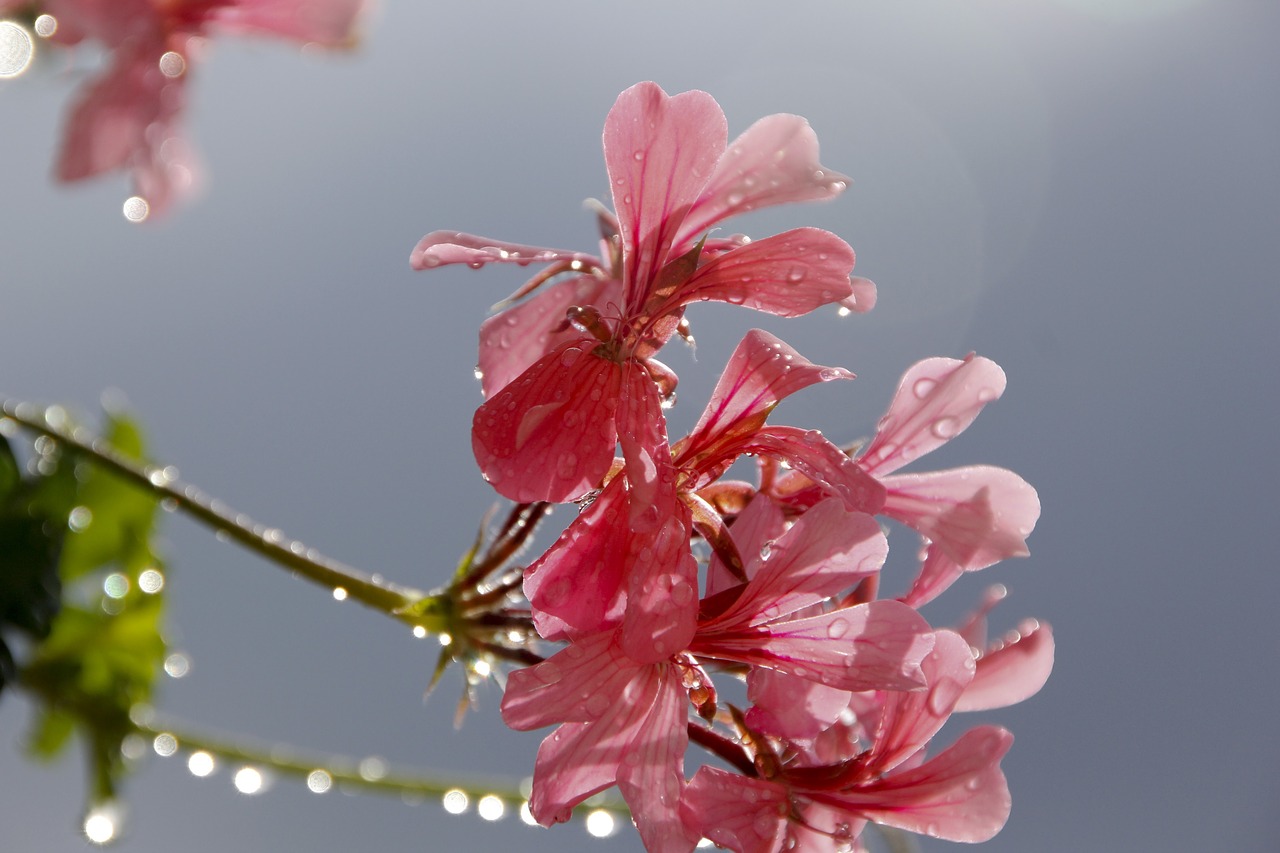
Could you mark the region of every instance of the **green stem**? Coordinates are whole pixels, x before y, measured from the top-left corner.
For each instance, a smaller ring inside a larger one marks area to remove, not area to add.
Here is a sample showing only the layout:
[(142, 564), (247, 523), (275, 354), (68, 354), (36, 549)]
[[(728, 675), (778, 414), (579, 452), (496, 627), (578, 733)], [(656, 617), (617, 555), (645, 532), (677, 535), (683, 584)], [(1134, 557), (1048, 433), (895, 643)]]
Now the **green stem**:
[[(138, 734), (152, 736), (169, 735), (175, 739), (179, 751), (186, 754), (203, 751), (222, 759), (271, 770), (283, 776), (305, 779), (318, 770), (328, 774), (333, 783), (375, 792), (396, 793), (407, 796), (442, 796), (451, 791), (460, 790), (473, 800), (492, 795), (516, 810), (529, 799), (509, 780), (462, 779), (390, 770), (383, 766), (373, 769), (366, 763), (350, 757), (331, 755), (305, 755), (278, 744), (269, 746), (255, 745), (190, 730), (172, 720), (152, 719), (134, 723)], [(617, 798), (600, 798), (600, 802), (591, 802), (590, 806), (622, 816), (630, 816), (627, 807)]]
[(40, 407), (5, 399), (0, 405), (0, 416), (9, 418), (28, 430), (62, 443), (125, 480), (155, 496), (167, 506), (181, 511), (228, 539), (305, 578), (330, 590), (342, 588), (348, 597), (396, 618), (437, 634), (446, 628), (440, 611), (448, 608), (428, 606), (428, 593), (388, 582), (376, 574), (370, 575), (327, 557), (297, 540), (293, 540), (210, 497), (197, 488), (169, 477), (164, 467), (140, 464), (120, 454), (104, 441), (82, 428), (67, 429), (61, 422), (53, 422)]

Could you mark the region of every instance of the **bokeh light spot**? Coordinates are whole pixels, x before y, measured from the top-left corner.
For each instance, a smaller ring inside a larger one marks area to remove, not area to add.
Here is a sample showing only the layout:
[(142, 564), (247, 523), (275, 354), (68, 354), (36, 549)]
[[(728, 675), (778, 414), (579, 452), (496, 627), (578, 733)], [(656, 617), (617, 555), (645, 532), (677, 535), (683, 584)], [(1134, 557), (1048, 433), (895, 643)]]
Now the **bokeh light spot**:
[(332, 788), (333, 782), (332, 776), (326, 771), (322, 769), (317, 769), (308, 774), (306, 782), (308, 789), (314, 793), (320, 794), (328, 792)]
[(494, 795), (486, 795), (477, 802), (477, 812), (481, 818), (487, 821), (496, 821), (502, 818), (505, 812), (505, 805), (501, 799)]
[(466, 811), (469, 805), (469, 799), (466, 793), (459, 789), (451, 789), (445, 793), (442, 800), (444, 809), (451, 814), (460, 814)]
[(172, 734), (166, 733), (161, 733), (156, 736), (153, 741), (153, 748), (157, 754), (163, 757), (169, 757), (178, 751), (178, 741)]
[(190, 671), (190, 660), (186, 655), (179, 652), (176, 652), (169, 655), (164, 662), (164, 670), (171, 678), (182, 678)]
[(138, 585), (142, 592), (146, 594), (154, 594), (159, 592), (164, 586), (164, 577), (162, 573), (155, 569), (147, 569), (140, 573), (138, 580)]
[(122, 209), (123, 214), (129, 222), (139, 223), (145, 221), (149, 215), (149, 204), (145, 199), (139, 196), (133, 196), (125, 200)]
[(54, 16), (47, 14), (41, 14), (34, 20), (34, 28), (37, 35), (43, 38), (48, 38), (56, 33), (58, 26), (58, 22)]
[(254, 767), (244, 767), (236, 772), (233, 782), (238, 791), (247, 795), (253, 795), (263, 791), (265, 780), (261, 772)]
[(10, 78), (18, 76), (26, 70), (30, 63), (34, 53), (34, 44), (29, 33), (22, 27), (10, 21), (0, 21), (0, 78)]
[(209, 776), (216, 769), (216, 763), (214, 757), (209, 753), (205, 751), (198, 751), (191, 754), (188, 759), (188, 770), (195, 776), (202, 778)]
[(118, 819), (117, 810), (109, 806), (95, 806), (86, 816), (83, 828), (86, 836), (90, 842), (99, 845), (107, 844), (117, 837), (118, 829)]
[(167, 77), (172, 78), (176, 78), (180, 76), (185, 72), (186, 64), (184, 57), (180, 54), (174, 51), (167, 51), (160, 58), (159, 63), (159, 67), (162, 73)]
[(617, 823), (614, 817), (609, 812), (602, 810), (594, 810), (586, 816), (585, 825), (588, 833), (597, 838), (606, 838), (612, 835), (617, 829)]

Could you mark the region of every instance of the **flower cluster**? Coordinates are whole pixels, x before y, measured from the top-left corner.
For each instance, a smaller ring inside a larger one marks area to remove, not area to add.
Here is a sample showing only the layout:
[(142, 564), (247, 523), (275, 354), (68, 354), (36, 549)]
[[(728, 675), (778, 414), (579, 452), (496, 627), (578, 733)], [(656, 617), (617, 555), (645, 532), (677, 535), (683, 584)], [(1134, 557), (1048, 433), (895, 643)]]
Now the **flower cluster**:
[(182, 128), (189, 73), (202, 55), (207, 37), (220, 34), (269, 36), (334, 48), (352, 43), (355, 22), (367, 0), (37, 0), (0, 0), (0, 12), (27, 10), (39, 34), (66, 47), (93, 42), (110, 55), (105, 69), (82, 87), (69, 117), (55, 171), (59, 180), (73, 182), (116, 170), (129, 170), (137, 200), (125, 214), (134, 220), (164, 212), (173, 202), (195, 189), (199, 170)]
[[(521, 730), (556, 725), (537, 755), (531, 811), (543, 825), (562, 821), (588, 796), (617, 785), (649, 850), (688, 851), (703, 837), (735, 851), (853, 850), (867, 821), (955, 840), (980, 841), (995, 835), (1007, 818), (1010, 797), (999, 764), (1013, 737), (998, 726), (973, 727), (948, 748), (928, 756), (930, 740), (953, 712), (1009, 705), (1036, 692), (1048, 676), (1054, 650), (1049, 627), (1030, 621), (998, 644), (985, 642), (985, 615), (998, 593), (957, 630), (935, 629), (917, 612), (962, 574), (1026, 552), (1025, 540), (1040, 514), (1036, 491), (1012, 472), (983, 465), (931, 473), (896, 472), (964, 430), (1004, 388), (1004, 373), (987, 358), (932, 358), (911, 367), (872, 439), (857, 453), (837, 447), (816, 431), (768, 422), (781, 400), (812, 384), (854, 378), (846, 369), (816, 365), (768, 332), (750, 331), (736, 348), (692, 433), (672, 443), (663, 410), (673, 398), (676, 376), (654, 356), (674, 335), (689, 336), (684, 309), (698, 301), (723, 301), (790, 318), (829, 304), (864, 312), (875, 303), (875, 285), (851, 275), (855, 253), (842, 239), (816, 228), (799, 228), (756, 241), (711, 231), (731, 215), (776, 204), (832, 198), (848, 180), (819, 164), (817, 138), (803, 118), (766, 116), (729, 144), (724, 115), (709, 94), (694, 91), (672, 96), (645, 82), (622, 93), (605, 122), (604, 149), (616, 214), (601, 208), (599, 255), (507, 243), (453, 232), (428, 233), (411, 254), (415, 268), (500, 263), (546, 264), (481, 331), (479, 370), (486, 399), (474, 415), (473, 448), (483, 475), (499, 493), (516, 502), (577, 502), (582, 509), (555, 543), (524, 571), (524, 591), (541, 637), (564, 644), (552, 657), (510, 674), (501, 709), (506, 724)], [(918, 576), (900, 598), (880, 598), (878, 577), (889, 547), (877, 517), (894, 519), (920, 532), (925, 544)], [(702, 766), (687, 779), (683, 759), (692, 741), (726, 764)], [(755, 483), (724, 479), (732, 464), (753, 456), (759, 476)], [(746, 682), (744, 708), (720, 697), (728, 678)]]

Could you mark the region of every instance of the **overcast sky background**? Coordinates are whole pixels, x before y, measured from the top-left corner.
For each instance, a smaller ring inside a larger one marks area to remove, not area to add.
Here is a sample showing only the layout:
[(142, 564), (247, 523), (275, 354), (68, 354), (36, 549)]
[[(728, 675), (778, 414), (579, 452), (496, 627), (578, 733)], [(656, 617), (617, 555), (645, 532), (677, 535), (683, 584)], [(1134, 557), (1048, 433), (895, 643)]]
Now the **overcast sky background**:
[[(148, 429), (154, 455), (215, 496), (339, 559), (424, 588), (444, 580), (493, 499), (469, 453), (476, 329), (488, 307), (523, 280), (519, 269), (409, 271), (408, 252), (426, 231), (451, 227), (521, 242), (594, 250), (594, 223), (581, 200), (608, 196), (599, 133), (616, 94), (639, 80), (712, 92), (727, 112), (731, 136), (773, 111), (804, 114), (820, 136), (823, 163), (855, 179), (835, 203), (770, 210), (733, 225), (758, 237), (803, 224), (835, 230), (858, 250), (858, 271), (880, 284), (880, 304), (870, 316), (783, 321), (720, 305), (692, 310), (697, 362), (675, 344), (663, 356), (683, 377), (671, 432), (690, 427), (734, 344), (753, 325), (773, 330), (815, 362), (850, 367), (859, 380), (812, 389), (786, 402), (772, 418), (848, 440), (870, 435), (902, 372), (918, 358), (979, 352), (1005, 367), (1008, 392), (922, 469), (982, 462), (1013, 468), (1038, 488), (1044, 508), (1029, 557), (966, 578), (925, 615), (943, 625), (999, 581), (1012, 593), (992, 619), (997, 633), (1032, 615), (1054, 625), (1059, 658), (1047, 688), (1016, 709), (952, 719), (941, 744), (977, 722), (1001, 722), (1017, 736), (1004, 765), (1014, 796), (1013, 816), (988, 851), (1187, 850), (1273, 851), (1280, 848), (1276, 516), (1280, 296), (1274, 255), (1280, 231), (1280, 8), (1268, 0), (1073, 0), (889, 3), (420, 3), (383, 0), (354, 54), (316, 56), (276, 42), (220, 40), (193, 76), (187, 126), (208, 167), (207, 191), (162, 222), (133, 226), (119, 214), (129, 184), (119, 176), (68, 189), (49, 179), (67, 103), (94, 63), (52, 54), (0, 94), (0, 393), (95, 413), (103, 389), (121, 389)], [(451, 727), (458, 675), (422, 704), (437, 647), (355, 603), (341, 603), (175, 516), (166, 517), (172, 642), (194, 661), (189, 676), (164, 683), (159, 707), (197, 725), (297, 746), (476, 774), (527, 775), (541, 735), (505, 732), (492, 687), (460, 732)], [(314, 795), (289, 780), (254, 798), (235, 793), (226, 770), (197, 780), (180, 760), (150, 757), (129, 782), (126, 851), (445, 850), (640, 850), (633, 831), (595, 842), (577, 825), (545, 831), (375, 796)], [(31, 706), (8, 694), (0, 704), (0, 848), (7, 853), (82, 851), (83, 766), (76, 753), (49, 767), (27, 763), (19, 749)], [(905, 587), (916, 542), (894, 537), (885, 589)]]

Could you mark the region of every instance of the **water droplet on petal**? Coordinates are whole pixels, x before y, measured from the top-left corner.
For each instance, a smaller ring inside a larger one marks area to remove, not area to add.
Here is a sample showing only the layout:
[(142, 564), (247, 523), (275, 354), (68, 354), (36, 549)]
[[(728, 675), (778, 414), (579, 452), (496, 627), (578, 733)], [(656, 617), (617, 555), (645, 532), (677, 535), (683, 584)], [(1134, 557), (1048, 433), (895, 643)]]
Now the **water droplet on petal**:
[(826, 633), (829, 638), (834, 639), (838, 639), (844, 637), (847, 633), (850, 626), (848, 621), (842, 617), (834, 619), (828, 626)]
[(913, 392), (918, 399), (926, 399), (938, 385), (935, 379), (925, 377), (917, 380), (913, 386)]
[(931, 427), (932, 432), (938, 439), (949, 439), (955, 436), (958, 432), (958, 423), (955, 418), (948, 416), (944, 416), (933, 423)]

